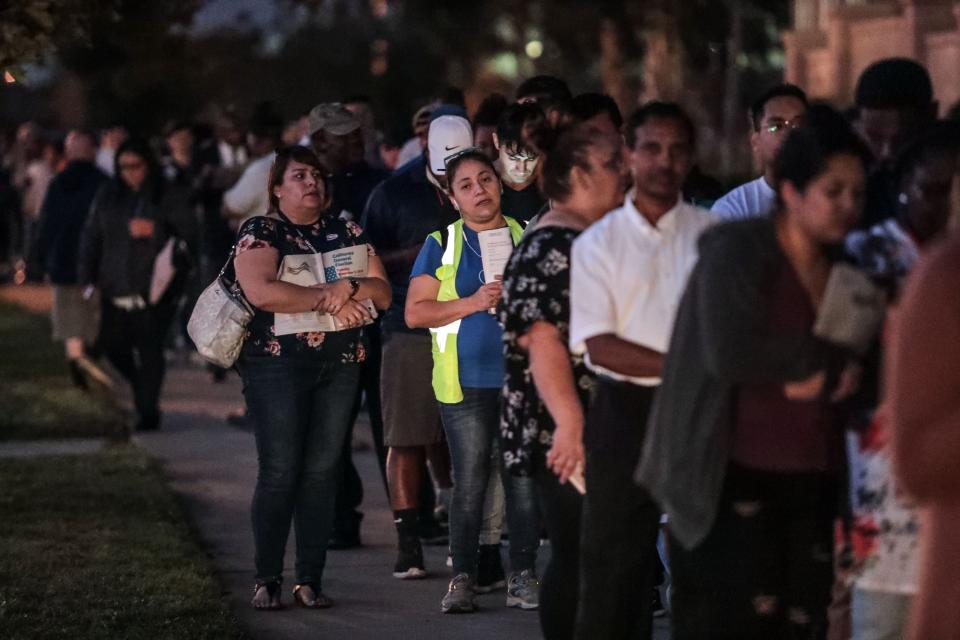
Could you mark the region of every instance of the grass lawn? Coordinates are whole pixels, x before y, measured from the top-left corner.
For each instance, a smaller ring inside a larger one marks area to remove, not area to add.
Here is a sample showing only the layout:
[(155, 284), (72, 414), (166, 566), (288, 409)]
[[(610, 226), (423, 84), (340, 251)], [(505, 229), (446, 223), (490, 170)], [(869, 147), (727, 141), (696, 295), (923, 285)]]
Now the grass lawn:
[(23, 439), (89, 437), (97, 437), (115, 434), (120, 430), (122, 416), (115, 404), (103, 394), (86, 393), (74, 387), (69, 379), (62, 344), (51, 341), (48, 317), (28, 312), (9, 303), (0, 303), (0, 407), (0, 440)]
[(243, 637), (223, 602), (209, 562), (187, 525), (181, 508), (156, 465), (134, 447), (121, 446), (90, 456), (3, 460), (0, 464), (0, 621), (0, 638), (7, 640), (45, 638), (202, 639)]

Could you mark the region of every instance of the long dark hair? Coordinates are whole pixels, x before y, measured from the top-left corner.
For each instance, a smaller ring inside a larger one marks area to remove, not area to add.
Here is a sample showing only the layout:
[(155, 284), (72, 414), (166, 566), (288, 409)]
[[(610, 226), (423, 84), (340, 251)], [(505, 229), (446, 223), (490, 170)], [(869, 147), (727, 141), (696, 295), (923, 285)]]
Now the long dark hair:
[(145, 164), (147, 174), (141, 189), (155, 205), (163, 198), (165, 181), (153, 150), (145, 140), (137, 138), (130, 138), (120, 145), (116, 152), (114, 159), (114, 179), (121, 193), (126, 193), (131, 189), (123, 179), (120, 167), (120, 159), (122, 155), (129, 153), (139, 156)]
[(324, 210), (330, 207), (332, 195), (327, 171), (313, 150), (301, 145), (290, 145), (278, 149), (268, 176), (267, 189), (271, 212), (280, 212), (279, 200), (273, 191), (274, 187), (282, 184), (285, 172), (290, 162), (295, 161), (316, 168), (321, 174), (325, 190), (325, 197)]

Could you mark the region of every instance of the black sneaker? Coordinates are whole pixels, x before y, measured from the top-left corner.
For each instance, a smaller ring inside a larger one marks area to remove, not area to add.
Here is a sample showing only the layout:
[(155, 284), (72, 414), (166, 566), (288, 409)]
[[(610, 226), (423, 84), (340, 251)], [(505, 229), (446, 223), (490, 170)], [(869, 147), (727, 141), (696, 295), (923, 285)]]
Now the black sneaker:
[(398, 545), (398, 556), (393, 573), (394, 577), (400, 579), (420, 579), (426, 577), (426, 572), (424, 566), (422, 547), (419, 539), (414, 537), (407, 539), (401, 538)]
[(348, 515), (336, 518), (334, 525), (334, 529), (328, 542), (328, 550), (343, 550), (357, 548), (362, 546), (360, 535), (360, 525), (363, 518), (363, 514), (352, 510)]
[(507, 583), (502, 561), (500, 545), (480, 545), (479, 550), (477, 579), (473, 590), (481, 595), (504, 588)]
[(418, 528), (418, 534), (421, 541), (428, 546), (440, 546), (449, 544), (449, 534), (448, 530), (440, 526), (438, 522), (432, 518), (426, 521), (421, 518)]

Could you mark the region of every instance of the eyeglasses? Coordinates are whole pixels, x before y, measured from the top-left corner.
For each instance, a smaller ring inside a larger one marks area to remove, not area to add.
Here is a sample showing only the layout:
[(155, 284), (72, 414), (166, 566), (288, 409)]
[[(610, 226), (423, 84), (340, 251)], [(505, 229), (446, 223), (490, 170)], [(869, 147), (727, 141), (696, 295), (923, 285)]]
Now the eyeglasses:
[(122, 172), (133, 171), (142, 169), (145, 167), (145, 163), (141, 162), (135, 162), (131, 163), (121, 163), (119, 166), (119, 170)]
[(782, 120), (773, 122), (767, 125), (764, 129), (767, 133), (774, 135), (778, 134), (789, 129), (791, 130), (800, 127), (803, 123), (803, 116), (799, 116), (791, 120)]

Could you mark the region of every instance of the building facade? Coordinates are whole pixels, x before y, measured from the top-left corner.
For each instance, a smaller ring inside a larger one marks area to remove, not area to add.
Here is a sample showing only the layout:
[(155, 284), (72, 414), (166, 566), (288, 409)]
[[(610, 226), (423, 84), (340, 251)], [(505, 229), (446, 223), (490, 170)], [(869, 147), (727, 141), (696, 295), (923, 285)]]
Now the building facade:
[(785, 61), (785, 79), (803, 87), (812, 98), (828, 100), (841, 107), (851, 105), (858, 75), (872, 62), (886, 57), (906, 57), (922, 62), (930, 73), (942, 114), (960, 100), (960, 2), (953, 0), (794, 0), (794, 29), (784, 33)]

